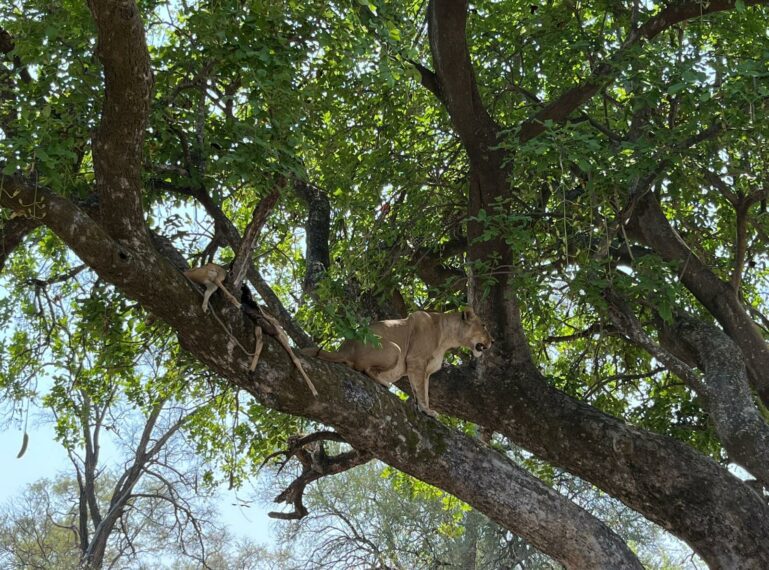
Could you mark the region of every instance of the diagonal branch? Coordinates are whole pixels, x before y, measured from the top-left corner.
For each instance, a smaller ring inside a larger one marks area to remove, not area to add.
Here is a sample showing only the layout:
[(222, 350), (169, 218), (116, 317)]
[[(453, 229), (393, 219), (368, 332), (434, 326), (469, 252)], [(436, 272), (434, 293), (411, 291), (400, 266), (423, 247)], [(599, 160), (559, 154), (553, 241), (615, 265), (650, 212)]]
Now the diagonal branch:
[[(509, 177), (510, 169), (509, 157), (498, 143), (499, 129), (482, 102), (471, 60), (466, 35), (468, 0), (431, 0), (428, 9), (428, 32), (435, 72), (445, 106), (470, 161), (470, 178), (468, 188), (468, 210), (469, 220), (467, 225), (468, 257), (470, 264), (481, 262), (494, 271), (496, 267), (513, 265), (512, 250), (501, 236), (490, 238), (484, 237), (484, 224), (476, 219), (481, 211), (493, 211), (511, 196)], [(515, 296), (510, 294), (508, 275), (498, 271), (496, 281), (490, 292), (481, 293), (481, 282), (475, 277), (470, 278), (469, 297), (488, 326), (492, 335), (498, 339), (497, 349), (510, 352), (522, 366), (532, 366), (530, 349), (521, 321), (520, 307)]]
[(248, 267), (252, 265), (252, 255), (256, 240), (267, 218), (277, 202), (280, 194), (280, 187), (285, 186), (286, 180), (281, 178), (279, 185), (258, 203), (253, 212), (252, 218), (247, 227), (236, 254), (231, 270), (233, 277), (233, 288), (237, 290), (240, 286), (245, 278)]
[(743, 355), (732, 339), (719, 329), (687, 314), (677, 314), (672, 325), (663, 327), (661, 338), (663, 344), (671, 348), (685, 351), (693, 356), (695, 361), (704, 374), (705, 390), (698, 393), (727, 452), (730, 460), (740, 465), (769, 488), (769, 426), (756, 406), (749, 383)]
[(465, 292), (467, 277), (465, 272), (450, 266), (444, 263), (445, 259), (464, 253), (467, 249), (467, 240), (461, 237), (441, 245), (437, 248), (421, 247), (413, 247), (405, 240), (392, 248), (393, 257), (403, 257), (407, 258), (421, 280), (430, 287), (437, 288), (446, 288), (455, 292)]
[(143, 26), (138, 8), (133, 0), (89, 0), (88, 4), (96, 24), (98, 35), (96, 53), (104, 68), (105, 91), (101, 121), (94, 137), (93, 153), (96, 187), (100, 200), (100, 221), (112, 236), (118, 239), (137, 242), (146, 241), (146, 232), (142, 208), (141, 177), (142, 155), (145, 127), (149, 113), (153, 79)]
[[(769, 550), (764, 550), (765, 533), (769, 531), (769, 510), (761, 497), (753, 490), (742, 484), (728, 471), (680, 441), (626, 424), (562, 393), (528, 371), (518, 369), (506, 359), (499, 359), (486, 374), (490, 379), (480, 386), (471, 367), (446, 367), (432, 376), (430, 386), (431, 407), (443, 413), (462, 418), (499, 433), (544, 460), (561, 467), (593, 484), (686, 541), (712, 567), (731, 567), (746, 549), (755, 554), (755, 564), (749, 567), (759, 569), (769, 562)], [(729, 520), (738, 512), (753, 512), (765, 530), (754, 532), (749, 524), (736, 531)], [(715, 544), (711, 537), (728, 533), (730, 541)], [(723, 517), (712, 517), (713, 512), (723, 513)], [(483, 359), (496, 358), (493, 352)]]
[[(231, 340), (215, 323), (205, 322), (196, 296), (181, 274), (165, 261), (124, 259), (125, 251), (84, 213), (66, 200), (46, 190), (36, 196), (35, 188), (16, 178), (0, 176), (0, 204), (12, 207), (19, 198), (26, 204), (38, 197), (45, 221), (70, 248), (100, 276), (175, 328), (181, 345), (217, 374), (248, 391), (265, 406), (330, 425), (355, 448), (369, 450), (383, 461), (464, 500), (571, 568), (628, 568), (640, 567), (622, 541), (600, 522), (501, 455), (464, 434), (420, 414), (375, 383), (347, 367), (314, 360), (306, 362), (322, 397), (316, 398), (299, 388), (293, 364), (270, 338), (256, 373), (250, 373), (246, 360), (228, 357)], [(481, 390), (473, 375), (457, 369), (456, 383), (444, 375), (430, 386), (440, 404), (457, 411), (456, 415), (492, 428), (553, 462), (585, 475), (690, 541), (712, 564), (730, 568), (729, 561), (739, 559), (738, 552), (755, 552), (757, 561), (769, 563), (765, 542), (769, 527), (766, 506), (754, 491), (740, 484), (727, 472), (681, 443), (624, 424), (558, 393), (539, 378), (529, 378), (530, 371), (504, 363), (497, 369), (505, 381), (489, 380)], [(686, 514), (680, 507), (681, 501), (687, 501)]]
[(420, 74), (420, 83), (427, 89), (440, 101), (445, 105), (446, 103), (438, 81), (437, 74), (417, 61), (409, 61)]
[(684, 381), (692, 390), (701, 395), (706, 395), (708, 391), (703, 381), (687, 363), (654, 342), (644, 330), (640, 322), (624, 301), (612, 291), (606, 290), (602, 296), (607, 302), (610, 316), (615, 327), (620, 331), (633, 343), (641, 347), (672, 372)]
[(441, 100), (444, 104), (474, 168), (491, 167), (494, 175), (502, 169), (502, 151), (494, 150), (497, 144), (498, 128), (482, 102), (471, 60), (466, 38), (468, 0), (431, 0), (428, 9), (428, 31), (435, 70), (434, 76), (429, 74), (426, 69), (418, 69), (433, 91), (441, 94)]
[[(549, 103), (532, 117), (522, 124), (519, 134), (519, 141), (523, 143), (541, 134), (545, 130), (544, 121), (549, 120), (557, 122), (565, 120), (570, 114), (590, 99), (601, 89), (613, 80), (619, 72), (626, 54), (636, 45), (645, 40), (651, 40), (663, 31), (681, 22), (713, 13), (734, 9), (739, 2), (720, 0), (705, 2), (698, 0), (689, 0), (669, 5), (638, 28), (631, 31), (620, 48), (605, 61), (595, 67), (590, 77), (582, 83), (570, 89)], [(742, 3), (746, 6), (767, 4), (767, 0), (746, 0)]]
[[(252, 262), (248, 262), (247, 271), (248, 278), (264, 301), (272, 314), (274, 314), (293, 341), (300, 347), (314, 346), (312, 339), (294, 320), (283, 304)], [(241, 237), (235, 225), (224, 213), (203, 188), (197, 187), (189, 191), (205, 209), (219, 227), (232, 250), (239, 251), (241, 243)]]
[(35, 229), (41, 225), (41, 221), (33, 218), (21, 217), (17, 217), (6, 220), (0, 227), (0, 272), (4, 268), (6, 261), (15, 248), (21, 244), (25, 237)]
[(652, 249), (665, 260), (677, 262), (680, 268), (679, 275), (683, 284), (715, 317), (727, 333), (741, 349), (746, 361), (752, 383), (765, 404), (769, 403), (769, 347), (731, 285), (721, 280), (689, 247), (675, 230), (663, 212), (657, 199), (651, 192), (647, 192), (638, 198), (627, 226), (628, 233)]
[[(769, 487), (769, 427), (754, 404), (742, 355), (731, 339), (720, 330), (686, 314), (676, 314), (672, 325), (660, 324), (662, 346), (658, 345), (647, 335), (638, 319), (623, 299), (611, 291), (606, 291), (603, 296), (607, 300), (613, 322), (635, 344), (642, 347), (681, 379), (699, 396), (718, 435), (732, 460), (742, 466), (755, 477)], [(704, 374), (703, 379), (682, 360), (695, 360)], [(679, 359), (675, 354), (686, 355), (685, 359)]]
[[(192, 197), (200, 203), (213, 220), (216, 227), (216, 232), (221, 234), (226, 243), (235, 251), (239, 250), (242, 238), (237, 228), (216, 203), (201, 184), (187, 180), (180, 184), (172, 184), (156, 181), (170, 191)], [(291, 339), (300, 347), (309, 347), (315, 345), (311, 338), (296, 322), (281, 301), (253, 263), (249, 262), (246, 266), (246, 272), (248, 279), (254, 286), (272, 314), (276, 317)], [(188, 176), (187, 172), (181, 172), (181, 176)]]

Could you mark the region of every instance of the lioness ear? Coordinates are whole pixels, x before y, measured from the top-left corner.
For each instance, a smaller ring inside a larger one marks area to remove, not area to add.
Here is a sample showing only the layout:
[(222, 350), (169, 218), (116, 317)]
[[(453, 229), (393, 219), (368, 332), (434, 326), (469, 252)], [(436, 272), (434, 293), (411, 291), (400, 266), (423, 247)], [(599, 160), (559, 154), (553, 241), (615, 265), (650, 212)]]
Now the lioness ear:
[(462, 319), (464, 320), (468, 320), (472, 319), (476, 316), (472, 308), (465, 308), (462, 312)]

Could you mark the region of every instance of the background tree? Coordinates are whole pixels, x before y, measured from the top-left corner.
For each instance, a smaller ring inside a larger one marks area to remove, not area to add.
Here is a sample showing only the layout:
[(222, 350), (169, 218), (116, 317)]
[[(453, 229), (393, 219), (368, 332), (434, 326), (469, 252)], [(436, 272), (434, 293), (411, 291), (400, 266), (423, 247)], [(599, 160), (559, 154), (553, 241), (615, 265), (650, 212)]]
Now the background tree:
[[(130, 532), (129, 537), (116, 532), (108, 543), (104, 557), (104, 567), (138, 569), (171, 568), (178, 570), (209, 568), (220, 570), (264, 570), (285, 567), (286, 554), (277, 548), (269, 551), (247, 539), (234, 537), (210, 523), (200, 520), (201, 538), (206, 547), (204, 552), (196, 552), (195, 539), (185, 543), (177, 541), (174, 530), (174, 514), (165, 501), (147, 501), (145, 497), (144, 505), (133, 502), (134, 516), (120, 529)], [(82, 554), (77, 534), (78, 504), (79, 489), (76, 479), (59, 475), (55, 480), (43, 479), (29, 485), (25, 492), (0, 508), (0, 562), (8, 569), (72, 570), (85, 567), (81, 564)], [(108, 483), (99, 497), (107, 500), (113, 480), (104, 477), (101, 481)], [(135, 525), (138, 510), (143, 514), (142, 526)], [(200, 518), (204, 513), (199, 510), (195, 513)]]
[[(175, 547), (177, 557), (186, 556), (205, 566), (210, 558), (208, 541), (216, 529), (212, 522), (213, 475), (201, 460), (207, 438), (197, 434), (232, 430), (228, 422), (221, 420), (222, 409), (229, 410), (236, 395), (207, 381), (168, 343), (165, 329), (121, 315), (111, 315), (108, 306), (120, 303), (101, 284), (84, 278), (83, 265), (48, 279), (30, 278), (25, 283), (32, 288), (31, 294), (20, 296), (22, 310), (28, 315), (27, 328), (10, 339), (10, 355), (35, 354), (22, 368), (26, 380), (17, 386), (28, 416), (30, 407), (44, 406), (49, 420), (55, 421), (55, 434), (71, 462), (69, 476), (61, 476), (49, 492), (50, 481), (43, 480), (30, 486), (19, 506), (8, 505), (1, 544), (8, 564), (17, 567), (97, 568), (138, 564), (140, 560), (161, 559)], [(233, 455), (221, 443), (215, 461), (225, 461)], [(105, 446), (109, 459), (104, 461)]]
[[(532, 569), (561, 568), (559, 564), (538, 552), (523, 540), (455, 498), (377, 462), (370, 463), (337, 476), (322, 479), (315, 485), (308, 487), (305, 496), (308, 515), (289, 525), (277, 525), (280, 547), (293, 554), (285, 563), (285, 568), (426, 568), (497, 569), (501, 568)], [(533, 461), (520, 450), (498, 448), (548, 481), (563, 494), (603, 520), (631, 544), (646, 568), (667, 569), (682, 568), (693, 565), (691, 552), (660, 529), (620, 503), (610, 499), (590, 485), (576, 478)], [(270, 502), (276, 489), (287, 486), (291, 480), (290, 469), (283, 469), (260, 486), (261, 500)]]
[[(45, 2), (30, 0), (2, 10), (3, 87), (0, 92), (2, 260), (12, 290), (3, 312), (8, 326), (2, 384), (10, 398), (22, 397), (41, 370), (46, 345), (30, 334), (32, 280), (86, 266), (108, 292), (107, 319), (161, 320), (181, 347), (215, 376), (255, 397), (237, 431), (242, 474), (277, 447), (279, 435), (302, 424), (267, 411), (285, 412), (330, 427), (356, 450), (345, 456), (316, 456), (316, 475), (338, 473), (372, 456), (456, 496), (569, 568), (641, 567), (627, 543), (600, 520), (509, 459), (458, 429), (456, 422), (437, 423), (345, 367), (305, 360), (320, 396), (312, 397), (280, 349), (269, 338), (255, 374), (239, 347), (254, 346), (254, 324), (234, 307), (215, 302), (215, 314), (202, 314), (199, 294), (179, 270), (212, 259), (245, 263), (248, 281), (299, 347), (352, 335), (354, 326), (369, 319), (468, 302), (486, 318), (498, 342), (478, 366), (464, 366), (460, 355), (431, 382), (431, 405), (444, 414), (502, 435), (541, 460), (589, 482), (685, 541), (712, 567), (766, 568), (769, 512), (762, 489), (769, 481), (769, 429), (765, 423), (769, 362), (766, 340), (766, 185), (767, 9), (761, 1), (601, 2), (361, 2), (189, 3)], [(255, 224), (246, 225), (267, 210), (271, 212), (252, 250)], [(729, 472), (728, 463), (741, 465), (754, 481), (749, 485)], [(122, 325), (119, 344), (132, 342), (139, 331)], [(312, 452), (292, 449), (312, 467)]]

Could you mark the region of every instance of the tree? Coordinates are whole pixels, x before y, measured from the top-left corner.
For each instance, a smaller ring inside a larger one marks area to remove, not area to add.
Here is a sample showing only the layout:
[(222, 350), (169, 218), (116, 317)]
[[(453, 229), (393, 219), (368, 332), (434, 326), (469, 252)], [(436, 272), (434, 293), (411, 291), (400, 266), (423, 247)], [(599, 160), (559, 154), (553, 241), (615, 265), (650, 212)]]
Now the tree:
[[(494, 569), (561, 568), (558, 564), (544, 556), (521, 539), (451, 496), (375, 461), (334, 477), (324, 478), (306, 491), (308, 515), (291, 524), (279, 528), (279, 546), (292, 554), (287, 568), (427, 568)], [(539, 466), (538, 475), (547, 480), (563, 494), (603, 520), (631, 544), (646, 568), (682, 568), (692, 552), (680, 546), (675, 556), (676, 545), (659, 529), (628, 508), (608, 498), (590, 485), (563, 472), (552, 472)], [(270, 501), (275, 488), (287, 485), (291, 475), (282, 470), (259, 492), (263, 501)], [(526, 464), (526, 460), (521, 452), (508, 449), (506, 453), (518, 463)]]
[[(178, 558), (188, 557), (207, 568), (210, 557), (208, 539), (214, 536), (212, 497), (213, 486), (202, 482), (204, 469), (202, 463), (194, 457), (191, 442), (180, 438), (182, 426), (188, 429), (201, 419), (193, 418), (195, 411), (169, 398), (147, 393), (156, 386), (133, 385), (133, 399), (119, 392), (126, 384), (110, 381), (109, 374), (95, 374), (80, 362), (75, 376), (54, 385), (44, 399), (57, 416), (56, 434), (67, 452), (72, 468), (71, 476), (61, 476), (55, 481), (41, 480), (29, 486), (20, 501), (11, 501), (0, 518), (0, 558), (8, 567), (29, 568), (79, 568), (98, 569), (133, 562), (169, 557), (174, 548)], [(104, 462), (102, 449), (107, 441), (120, 449), (121, 461)], [(130, 407), (143, 397), (148, 398), (146, 414)], [(120, 374), (131, 375), (127, 369)]]
[[(83, 266), (52, 278), (27, 280), (34, 290), (30, 298), (22, 300), (21, 310), (32, 317), (26, 330), (13, 335), (9, 352), (19, 360), (34, 354), (18, 371), (9, 366), (5, 378), (13, 389), (16, 372), (32, 381), (15, 385), (27, 406), (44, 406), (55, 426), (56, 440), (65, 448), (72, 470), (53, 484), (44, 480), (30, 486), (19, 506), (9, 504), (0, 547), (5, 551), (7, 564), (16, 567), (103, 568), (153, 557), (157, 559), (172, 547), (205, 566), (210, 556), (203, 538), (211, 536), (211, 496), (214, 489), (211, 476), (194, 448), (203, 441), (196, 433), (228, 428), (217, 420), (217, 408), (228, 408), (236, 395), (209, 384), (172, 345), (166, 344), (164, 330), (112, 314), (107, 308), (121, 304), (100, 284), (83, 278)], [(26, 433), (19, 457), (22, 461), (29, 437)], [(67, 292), (88, 293), (68, 300)], [(104, 447), (108, 449), (108, 461), (104, 460)]]
[[(0, 511), (0, 561), (7, 569), (48, 569), (67, 570), (85, 567), (81, 564), (82, 556), (77, 531), (79, 484), (74, 478), (60, 476), (52, 481), (43, 479), (29, 485), (22, 495), (2, 507)], [(193, 539), (186, 545), (176, 540), (172, 522), (173, 514), (163, 500), (151, 505), (132, 505), (136, 510), (142, 511), (145, 516), (141, 527), (126, 519), (124, 528), (131, 536), (112, 536), (104, 555), (104, 566), (112, 568), (172, 568), (177, 570), (199, 568), (250, 570), (255, 569), (280, 568), (287, 556), (277, 548), (270, 552), (248, 540), (235, 538), (211, 524), (201, 524), (206, 550), (202, 556), (197, 555)], [(101, 498), (108, 498), (110, 487), (103, 484)], [(108, 480), (109, 485), (115, 484), (115, 480)]]
[[(168, 325), (182, 347), (216, 375), (253, 396), (263, 407), (327, 425), (358, 452), (321, 464), (321, 473), (336, 473), (371, 456), (456, 496), (569, 568), (640, 568), (630, 547), (604, 523), (498, 452), (453, 427), (427, 418), (351, 369), (303, 359), (320, 396), (310, 395), (283, 350), (268, 338), (257, 370), (251, 373), (246, 349), (255, 343), (254, 322), (233, 306), (214, 302), (214, 313), (202, 314), (199, 292), (181, 275), (187, 258), (233, 260), (299, 347), (321, 338), (352, 335), (351, 323), (425, 307), (440, 308), (466, 300), (484, 317), (498, 342), (476, 366), (450, 366), (432, 378), (431, 403), (439, 412), (496, 432), (548, 463), (583, 478), (685, 541), (713, 568), (763, 568), (769, 565), (769, 511), (762, 489), (769, 481), (765, 406), (769, 397), (769, 349), (766, 343), (766, 149), (767, 46), (765, 1), (494, 3), (433, 0), (427, 4), (399, 2), (285, 2), (254, 6), (238, 2), (140, 3), (99, 0), (55, 6), (32, 0), (3, 9), (2, 157), (3, 257), (13, 281), (47, 261), (69, 268), (75, 255), (137, 313), (147, 311)], [(30, 342), (17, 333), (4, 384), (12, 396), (23, 389)], [(260, 238), (260, 202), (280, 197)], [(730, 473), (726, 463), (740, 464), (755, 479), (751, 485)], [(303, 260), (297, 242), (302, 225), (310, 242)]]
[[(294, 566), (298, 568), (515, 568), (553, 568), (557, 567), (518, 538), (476, 513), (452, 497), (373, 462), (338, 476), (321, 480), (307, 492), (309, 515), (282, 528), (280, 544), (293, 552)], [(474, 564), (469, 563), (471, 555)]]

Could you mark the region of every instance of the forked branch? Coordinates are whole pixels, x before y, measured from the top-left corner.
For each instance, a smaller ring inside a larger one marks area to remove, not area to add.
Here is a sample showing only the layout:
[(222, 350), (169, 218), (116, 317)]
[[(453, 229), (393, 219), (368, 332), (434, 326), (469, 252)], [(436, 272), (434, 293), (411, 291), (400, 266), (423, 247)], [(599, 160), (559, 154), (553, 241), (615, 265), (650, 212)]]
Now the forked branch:
[(274, 502), (292, 504), (294, 509), (291, 513), (271, 512), (267, 514), (272, 518), (289, 520), (302, 518), (309, 513), (303, 502), (303, 493), (308, 484), (323, 477), (338, 474), (370, 461), (374, 457), (371, 453), (354, 449), (334, 455), (328, 455), (324, 443), (328, 441), (342, 443), (346, 443), (345, 438), (333, 431), (321, 431), (304, 436), (293, 436), (289, 438), (287, 449), (272, 454), (265, 459), (262, 466), (272, 459), (282, 455), (284, 459), (279, 462), (278, 473), (282, 470), (293, 456), (302, 464), (302, 472), (288, 487), (275, 498)]
[[(677, 3), (672, 3), (648, 20), (638, 28), (631, 30), (621, 47), (603, 62), (594, 67), (593, 73), (584, 81), (568, 90), (552, 101), (532, 117), (522, 124), (519, 135), (520, 142), (525, 142), (541, 134), (545, 129), (545, 120), (551, 120), (556, 122), (565, 120), (570, 114), (590, 99), (602, 88), (614, 79), (621, 69), (623, 60), (631, 48), (643, 41), (651, 40), (665, 30), (679, 23), (713, 13), (734, 9), (738, 3), (734, 1), (715, 0), (707, 2), (691, 0)], [(767, 0), (747, 0), (742, 3), (746, 6), (766, 4)]]

